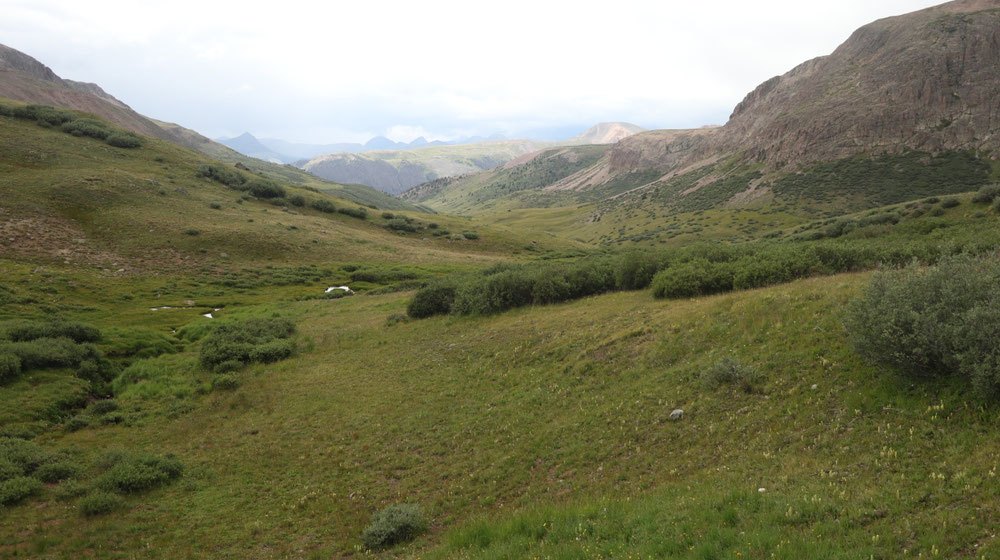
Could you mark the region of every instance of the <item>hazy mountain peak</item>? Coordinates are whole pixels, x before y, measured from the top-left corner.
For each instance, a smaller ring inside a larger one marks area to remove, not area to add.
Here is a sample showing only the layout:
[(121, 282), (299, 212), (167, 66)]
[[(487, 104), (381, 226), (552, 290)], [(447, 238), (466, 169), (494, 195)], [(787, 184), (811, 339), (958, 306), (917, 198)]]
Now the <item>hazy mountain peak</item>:
[(595, 125), (579, 135), (571, 139), (571, 141), (592, 144), (612, 144), (617, 142), (622, 139), (647, 130), (631, 123), (623, 122), (604, 122)]

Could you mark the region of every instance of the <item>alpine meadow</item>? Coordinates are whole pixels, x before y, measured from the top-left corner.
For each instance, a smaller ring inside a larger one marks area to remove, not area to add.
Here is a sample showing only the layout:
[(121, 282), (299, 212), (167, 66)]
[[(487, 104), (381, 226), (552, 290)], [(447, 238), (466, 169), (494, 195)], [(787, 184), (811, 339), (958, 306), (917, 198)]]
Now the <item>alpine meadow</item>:
[[(96, 84), (66, 79), (27, 52), (0, 45), (0, 559), (150, 559), (173, 558), (488, 560), (1000, 559), (1000, 0), (958, 0), (872, 21), (848, 35), (832, 53), (808, 60), (746, 92), (721, 126), (659, 128), (614, 117), (562, 135), (472, 132), (353, 141), (330, 133), (322, 144), (278, 139), (268, 130), (215, 140), (184, 126), (143, 115)], [(317, 73), (333, 72), (335, 57), (378, 57), (374, 43), (356, 54), (282, 51), (282, 58), (316, 57)], [(534, 53), (552, 67), (582, 44)], [(456, 113), (472, 121), (482, 111), (445, 92)], [(447, 55), (431, 49), (392, 55), (407, 63)], [(489, 97), (512, 120), (514, 98)], [(106, 52), (82, 39), (60, 49)], [(257, 112), (295, 109), (263, 98)], [(232, 108), (212, 105), (205, 111), (227, 119)], [(349, 119), (333, 110), (308, 119)], [(629, 52), (657, 63), (665, 53)], [(68, 14), (51, 1), (51, 22)], [(94, 58), (76, 72), (115, 61)], [(515, 63), (490, 72), (517, 76)], [(324, 82), (302, 75), (302, 89)], [(228, 50), (204, 52), (199, 65)]]

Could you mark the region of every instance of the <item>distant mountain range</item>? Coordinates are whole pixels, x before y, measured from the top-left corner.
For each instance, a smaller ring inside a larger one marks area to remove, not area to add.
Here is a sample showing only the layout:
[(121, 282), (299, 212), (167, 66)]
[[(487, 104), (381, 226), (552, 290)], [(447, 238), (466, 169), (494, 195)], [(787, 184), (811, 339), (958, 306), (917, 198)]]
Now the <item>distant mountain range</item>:
[(410, 142), (396, 142), (384, 136), (377, 136), (364, 143), (343, 143), (321, 144), (296, 143), (280, 139), (268, 138), (256, 138), (247, 131), (239, 136), (232, 138), (220, 138), (215, 140), (248, 156), (276, 163), (293, 163), (306, 161), (323, 154), (340, 153), (357, 153), (382, 150), (407, 150), (424, 147), (470, 144), (474, 143), (505, 140), (503, 135), (497, 134), (487, 137), (472, 137), (451, 141), (429, 141), (422, 136)]
[(599, 124), (568, 140), (561, 142), (541, 142), (530, 140), (491, 140), (440, 145), (413, 146), (411, 142), (408, 149), (378, 150), (361, 153), (340, 152), (321, 155), (295, 164), (311, 173), (332, 181), (364, 184), (394, 195), (426, 182), (492, 169), (511, 161), (552, 147), (591, 144), (613, 144), (621, 139), (646, 130), (633, 124), (617, 122)]

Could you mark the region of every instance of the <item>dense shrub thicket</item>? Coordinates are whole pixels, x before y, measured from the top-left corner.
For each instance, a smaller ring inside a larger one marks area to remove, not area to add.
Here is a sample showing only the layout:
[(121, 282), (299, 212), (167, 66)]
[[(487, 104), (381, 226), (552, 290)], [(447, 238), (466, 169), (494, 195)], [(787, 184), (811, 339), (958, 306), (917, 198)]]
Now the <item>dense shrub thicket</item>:
[(356, 207), (345, 207), (337, 210), (337, 212), (352, 217), (364, 220), (367, 219), (368, 214), (366, 208)]
[(309, 203), (310, 207), (321, 212), (328, 213), (333, 213), (337, 211), (336, 207), (331, 201), (324, 199), (314, 199)]
[(428, 524), (419, 506), (408, 504), (386, 507), (374, 515), (370, 523), (363, 531), (361, 538), (364, 545), (367, 549), (376, 551), (409, 541), (427, 530)]
[[(415, 294), (408, 307), (409, 316), (417, 318), (440, 314), (490, 314), (526, 305), (554, 303), (617, 290), (634, 290), (651, 286), (656, 298), (682, 298), (762, 287), (810, 276), (869, 269), (884, 265), (903, 265), (914, 260), (931, 264), (942, 256), (964, 252), (981, 253), (996, 248), (998, 239), (954, 240), (947, 245), (923, 236), (935, 228), (930, 227), (925, 231), (918, 231), (921, 237), (909, 238), (897, 243), (885, 243), (878, 239), (823, 240), (807, 243), (792, 241), (764, 241), (735, 245), (699, 245), (656, 251), (633, 250), (617, 256), (596, 254), (568, 263), (542, 262), (524, 265), (501, 265), (476, 273), (457, 274), (431, 281)], [(896, 217), (870, 216), (872, 223), (890, 222)]]
[(201, 348), (200, 361), (203, 367), (214, 370), (218, 368), (219, 372), (232, 371), (234, 361), (245, 365), (251, 363), (270, 363), (290, 357), (294, 351), (294, 343), (289, 339), (295, 328), (291, 321), (283, 318), (257, 318), (229, 324), (218, 325), (205, 339)]
[(105, 358), (94, 343), (101, 339), (100, 331), (90, 326), (76, 322), (12, 320), (0, 322), (0, 382), (8, 381), (29, 370), (48, 368), (76, 368), (76, 376), (98, 383), (107, 382), (116, 372), (116, 367)]
[(979, 394), (988, 399), (1000, 399), (1000, 291), (1000, 263), (996, 255), (983, 259), (962, 255), (942, 259), (936, 266), (922, 267), (915, 263), (903, 269), (882, 271), (875, 276), (859, 298), (850, 305), (846, 325), (856, 350), (873, 361), (897, 368), (906, 374), (919, 377), (958, 376), (968, 379)]

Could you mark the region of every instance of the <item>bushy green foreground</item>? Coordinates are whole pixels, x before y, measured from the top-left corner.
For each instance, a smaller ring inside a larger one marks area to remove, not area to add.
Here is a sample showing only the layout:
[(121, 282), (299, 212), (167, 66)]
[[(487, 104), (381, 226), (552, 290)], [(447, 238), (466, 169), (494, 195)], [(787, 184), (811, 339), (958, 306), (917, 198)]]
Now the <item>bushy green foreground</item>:
[(1000, 262), (994, 257), (980, 260), (963, 257), (944, 259), (938, 266), (923, 268), (914, 265), (905, 269), (877, 274), (859, 299), (853, 302), (848, 320), (848, 330), (858, 351), (872, 359), (920, 377), (955, 375), (968, 380), (982, 397), (992, 401), (1000, 396)]

